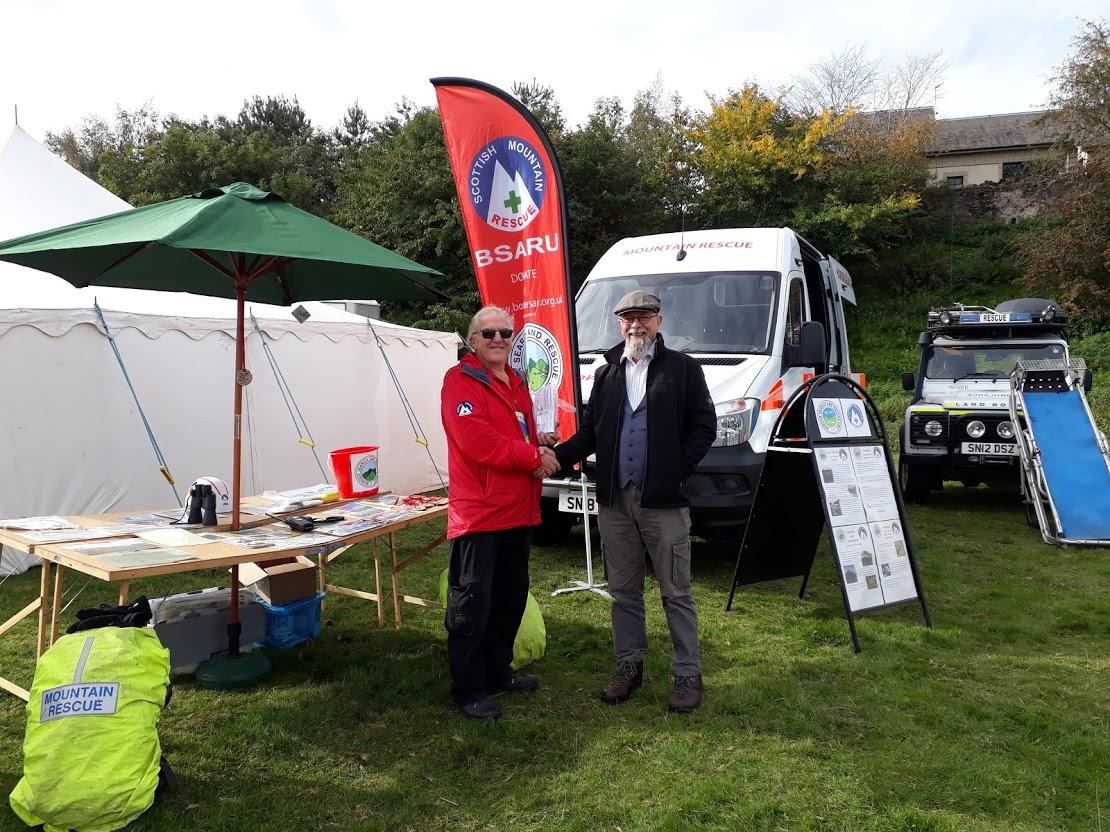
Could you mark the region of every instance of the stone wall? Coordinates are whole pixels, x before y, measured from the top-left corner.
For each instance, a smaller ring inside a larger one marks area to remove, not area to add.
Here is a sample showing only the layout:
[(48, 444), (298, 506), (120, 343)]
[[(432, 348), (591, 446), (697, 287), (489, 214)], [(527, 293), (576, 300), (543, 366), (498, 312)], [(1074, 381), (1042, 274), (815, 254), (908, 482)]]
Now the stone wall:
[(992, 220), (1000, 222), (1009, 222), (1037, 217), (1040, 212), (1044, 191), (1043, 183), (1036, 177), (1024, 176), (1001, 182), (991, 182), (967, 186), (953, 190), (953, 204), (956, 220)]

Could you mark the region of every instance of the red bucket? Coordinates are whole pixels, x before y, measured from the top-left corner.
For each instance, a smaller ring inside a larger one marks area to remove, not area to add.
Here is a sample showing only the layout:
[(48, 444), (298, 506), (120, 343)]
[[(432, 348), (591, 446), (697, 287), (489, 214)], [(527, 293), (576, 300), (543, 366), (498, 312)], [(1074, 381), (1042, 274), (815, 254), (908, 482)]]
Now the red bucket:
[(378, 494), (378, 446), (358, 446), (331, 451), (329, 458), (341, 498), (355, 498)]

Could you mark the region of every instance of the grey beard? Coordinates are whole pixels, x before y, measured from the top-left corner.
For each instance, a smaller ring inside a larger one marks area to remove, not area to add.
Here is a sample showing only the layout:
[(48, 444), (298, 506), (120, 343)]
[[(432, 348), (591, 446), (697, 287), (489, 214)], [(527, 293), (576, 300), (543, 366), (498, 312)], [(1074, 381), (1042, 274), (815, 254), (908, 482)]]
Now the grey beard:
[(645, 336), (628, 336), (626, 339), (623, 357), (636, 361), (641, 360), (647, 353), (651, 345)]

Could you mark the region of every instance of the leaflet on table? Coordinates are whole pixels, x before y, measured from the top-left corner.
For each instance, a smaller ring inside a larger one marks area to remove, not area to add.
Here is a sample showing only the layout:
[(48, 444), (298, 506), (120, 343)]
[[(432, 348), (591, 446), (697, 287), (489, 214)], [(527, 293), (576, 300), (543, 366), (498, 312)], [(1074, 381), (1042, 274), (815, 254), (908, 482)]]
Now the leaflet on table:
[(889, 604), (918, 597), (905, 540), (899, 520), (888, 520), (869, 524), (879, 566), (879, 578), (885, 603)]
[(103, 566), (113, 569), (141, 568), (197, 560), (195, 556), (179, 550), (166, 548), (159, 548), (150, 550), (104, 557), (98, 562)]
[(145, 531), (139, 532), (138, 536), (143, 539), (164, 546), (177, 547), (200, 545), (210, 542), (199, 535), (179, 527), (169, 528), (152, 528)]
[(77, 528), (26, 533), (23, 537), (32, 542), (42, 544), (66, 542), (78, 540), (87, 540), (128, 535), (149, 530), (149, 524), (120, 524), (87, 528)]
[(97, 564), (105, 567), (119, 569), (161, 565), (197, 559), (184, 551), (159, 545), (146, 540), (132, 538), (126, 539), (74, 544), (68, 547), (69, 551), (97, 558)]
[(262, 496), (272, 504), (267, 507), (268, 512), (276, 514), (302, 509), (335, 501), (339, 497), (336, 486), (326, 483), (282, 491), (265, 491)]
[(821, 485), (829, 514), (831, 525), (835, 526), (867, 522), (863, 499), (848, 447), (817, 447), (815, 451)]
[(282, 530), (272, 527), (261, 527), (254, 529), (242, 530), (238, 532), (212, 533), (201, 535), (215, 542), (225, 543), (251, 549), (260, 549), (264, 548), (283, 549), (303, 548), (334, 543), (334, 537), (316, 532), (295, 534), (287, 530)]
[(316, 531), (333, 537), (342, 537), (357, 534), (387, 525), (391, 521), (378, 518), (363, 518), (353, 517), (343, 521), (317, 526)]
[[(153, 526), (163, 526), (167, 525), (167, 518), (157, 513), (150, 513), (139, 515), (124, 515), (122, 518), (126, 523), (131, 524)], [(174, 515), (174, 519), (181, 514), (179, 509), (178, 513)]]
[(881, 585), (873, 538), (865, 523), (834, 528), (833, 533), (850, 609), (856, 611), (882, 606), (886, 603)]
[[(343, 516), (349, 519), (356, 518), (362, 520), (375, 520), (383, 524), (391, 522), (410, 516), (414, 513), (411, 509), (401, 506), (385, 505), (368, 501), (360, 501), (355, 503), (345, 505), (335, 511), (341, 511)], [(329, 511), (322, 511), (312, 516), (322, 518), (334, 513)]]
[(24, 531), (42, 531), (72, 529), (78, 528), (77, 524), (58, 516), (39, 516), (35, 517), (11, 518), (0, 521), (0, 528), (4, 529)]
[(85, 543), (74, 543), (67, 547), (72, 552), (94, 556), (111, 555), (150, 550), (159, 548), (157, 544), (140, 538), (128, 537)]
[[(187, 524), (185, 520), (188, 514), (188, 509), (179, 508), (157, 511), (148, 516), (155, 518), (161, 518), (163, 523), (167, 518), (174, 526), (184, 528), (199, 528), (202, 524)], [(264, 506), (255, 506), (241, 505), (240, 514), (259, 516), (267, 516), (274, 508), (268, 504)], [(230, 522), (230, 512), (219, 515), (223, 522)], [(144, 522), (140, 517), (126, 519), (130, 522)]]

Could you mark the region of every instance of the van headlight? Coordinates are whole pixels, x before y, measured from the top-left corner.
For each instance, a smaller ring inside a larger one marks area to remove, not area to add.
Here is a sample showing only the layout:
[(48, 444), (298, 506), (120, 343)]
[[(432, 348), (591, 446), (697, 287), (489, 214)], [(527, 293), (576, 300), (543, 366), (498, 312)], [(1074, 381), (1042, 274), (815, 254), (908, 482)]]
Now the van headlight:
[(750, 439), (760, 410), (761, 400), (757, 398), (743, 398), (716, 404), (717, 422), (717, 434), (712, 446), (717, 447), (737, 446), (745, 443)]

